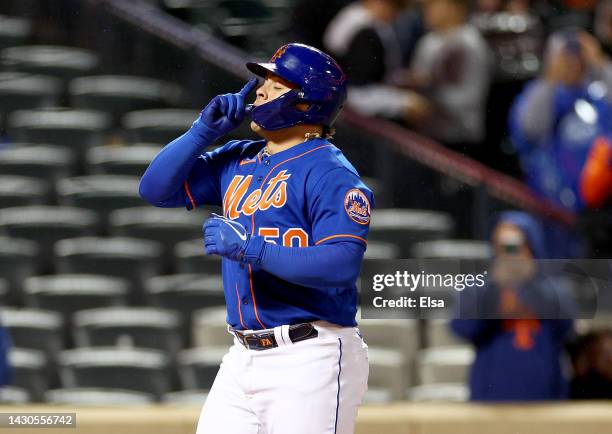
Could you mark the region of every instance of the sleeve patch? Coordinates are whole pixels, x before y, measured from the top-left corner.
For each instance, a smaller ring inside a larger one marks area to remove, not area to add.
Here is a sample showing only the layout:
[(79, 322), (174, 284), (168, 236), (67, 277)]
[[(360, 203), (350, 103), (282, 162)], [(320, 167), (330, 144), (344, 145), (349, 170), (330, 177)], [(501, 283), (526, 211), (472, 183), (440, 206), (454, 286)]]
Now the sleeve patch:
[(371, 208), (370, 203), (366, 195), (361, 190), (354, 188), (356, 189), (350, 189), (346, 194), (344, 200), (344, 208), (350, 219), (359, 224), (366, 225), (370, 223)]

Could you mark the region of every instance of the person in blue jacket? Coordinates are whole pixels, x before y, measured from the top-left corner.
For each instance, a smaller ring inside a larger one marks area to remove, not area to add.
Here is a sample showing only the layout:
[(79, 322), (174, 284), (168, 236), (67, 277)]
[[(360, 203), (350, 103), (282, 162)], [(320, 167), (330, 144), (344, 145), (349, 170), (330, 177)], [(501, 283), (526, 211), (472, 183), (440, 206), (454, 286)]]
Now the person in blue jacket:
[(525, 212), (509, 211), (500, 215), (492, 234), (492, 243), (495, 254), (487, 284), (484, 289), (476, 291), (465, 291), (460, 295), (458, 317), (450, 322), (454, 333), (472, 343), (476, 350), (476, 356), (469, 377), (471, 401), (514, 401), (563, 399), (567, 397), (568, 385), (562, 371), (562, 358), (565, 338), (572, 329), (572, 304), (561, 286), (550, 276), (546, 276), (538, 266), (536, 258), (546, 258), (546, 250), (541, 228), (536, 220)]

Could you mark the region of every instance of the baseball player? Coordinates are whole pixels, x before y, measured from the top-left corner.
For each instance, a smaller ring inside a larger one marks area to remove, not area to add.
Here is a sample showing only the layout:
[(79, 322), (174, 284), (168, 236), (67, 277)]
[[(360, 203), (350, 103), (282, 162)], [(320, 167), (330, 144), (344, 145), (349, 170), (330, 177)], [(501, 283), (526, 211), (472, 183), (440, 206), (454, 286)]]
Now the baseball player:
[[(213, 215), (204, 224), (205, 253), (222, 256), (223, 285), (226, 300), (228, 329), (235, 337), (234, 344), (224, 357), (198, 421), (197, 434), (302, 434), (353, 433), (358, 407), (367, 388), (368, 367), (367, 348), (356, 326), (357, 279), (366, 246), (373, 196), (342, 152), (329, 141), (333, 124), (346, 99), (346, 76), (331, 56), (304, 44), (288, 44), (278, 49), (269, 63), (246, 63), (249, 70), (263, 78), (253, 105), (246, 104), (247, 95), (257, 87), (257, 78), (251, 79), (239, 93), (215, 96), (188, 131), (162, 149), (142, 177), (139, 193), (154, 206), (195, 208), (203, 204), (222, 205), (223, 216)], [(239, 126), (248, 113), (252, 128), (263, 140), (233, 140), (211, 152), (201, 153), (215, 140)]]

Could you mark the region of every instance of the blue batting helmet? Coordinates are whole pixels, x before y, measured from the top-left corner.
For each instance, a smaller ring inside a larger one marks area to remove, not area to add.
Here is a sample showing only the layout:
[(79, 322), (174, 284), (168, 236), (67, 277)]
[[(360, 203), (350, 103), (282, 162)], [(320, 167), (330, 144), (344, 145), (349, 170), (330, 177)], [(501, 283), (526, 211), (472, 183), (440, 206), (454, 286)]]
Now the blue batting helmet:
[[(296, 43), (292, 43), (283, 46), (276, 51), (269, 63), (259, 63), (249, 62), (246, 66), (252, 72), (265, 78), (268, 73), (273, 73), (298, 87), (269, 102), (253, 108), (250, 113), (253, 121), (261, 127), (267, 130), (276, 130), (301, 124), (311, 124), (331, 127), (342, 108), (346, 99), (346, 77), (341, 68), (331, 56), (311, 46)], [(302, 110), (296, 106), (302, 103), (306, 103), (309, 108)]]

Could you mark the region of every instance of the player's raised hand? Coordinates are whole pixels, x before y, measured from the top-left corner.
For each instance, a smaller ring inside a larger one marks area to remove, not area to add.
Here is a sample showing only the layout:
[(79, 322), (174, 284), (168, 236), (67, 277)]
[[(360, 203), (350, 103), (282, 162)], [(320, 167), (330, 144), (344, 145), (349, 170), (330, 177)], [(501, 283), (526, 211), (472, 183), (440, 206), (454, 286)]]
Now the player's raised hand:
[(195, 127), (199, 123), (204, 125), (209, 129), (213, 130), (221, 136), (230, 132), (239, 126), (242, 122), (245, 116), (245, 110), (246, 106), (245, 99), (248, 95), (257, 85), (257, 79), (253, 78), (247, 82), (243, 88), (237, 93), (231, 93), (215, 96), (202, 111), (199, 117), (194, 124)]

